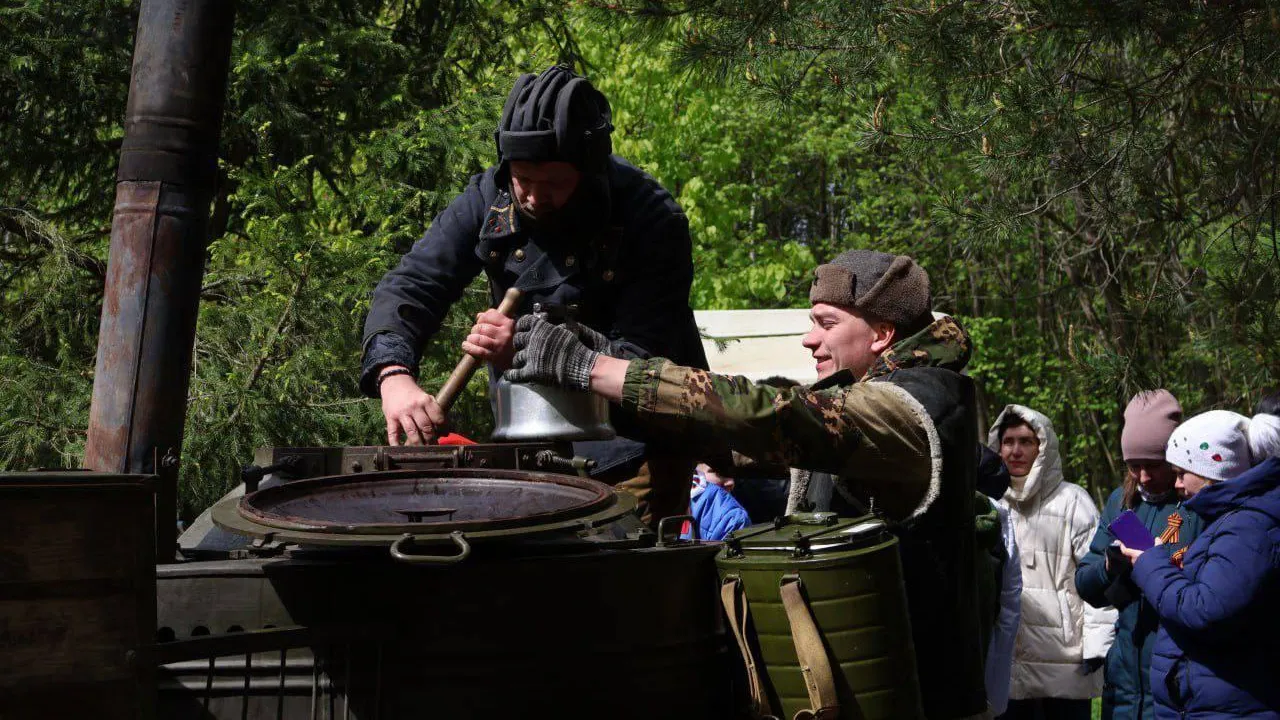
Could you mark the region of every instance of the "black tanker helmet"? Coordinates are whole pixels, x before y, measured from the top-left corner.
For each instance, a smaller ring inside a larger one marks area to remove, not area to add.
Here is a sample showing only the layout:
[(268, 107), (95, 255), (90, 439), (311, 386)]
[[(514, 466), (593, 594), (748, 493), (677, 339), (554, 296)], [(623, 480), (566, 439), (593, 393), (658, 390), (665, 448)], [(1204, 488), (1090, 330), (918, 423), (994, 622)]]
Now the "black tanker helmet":
[(563, 161), (571, 163), (584, 173), (595, 174), (603, 172), (612, 150), (610, 134), (613, 129), (609, 102), (588, 80), (564, 66), (557, 65), (549, 68), (539, 75), (523, 74), (517, 80), (506, 101), (501, 120), (494, 135), (501, 162), (518, 161), (544, 162), (549, 161)]

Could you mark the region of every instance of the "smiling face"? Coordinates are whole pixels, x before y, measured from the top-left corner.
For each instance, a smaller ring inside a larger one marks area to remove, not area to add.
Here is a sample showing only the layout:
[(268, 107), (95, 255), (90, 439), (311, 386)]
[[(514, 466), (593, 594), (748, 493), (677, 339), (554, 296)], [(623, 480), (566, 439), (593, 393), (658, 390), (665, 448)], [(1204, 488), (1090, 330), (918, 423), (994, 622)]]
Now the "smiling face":
[(1011, 475), (1018, 477), (1026, 477), (1030, 472), (1033, 464), (1039, 454), (1039, 440), (1033, 428), (1024, 423), (1008, 427), (1000, 437), (1000, 455)]
[(810, 311), (811, 329), (802, 339), (802, 345), (810, 351), (815, 361), (818, 378), (822, 379), (840, 370), (849, 370), (859, 377), (865, 374), (879, 355), (891, 346), (896, 334), (893, 323), (866, 318), (862, 313), (840, 306), (823, 303), (815, 303)]
[(552, 213), (564, 207), (575, 192), (581, 179), (581, 172), (572, 164), (560, 161), (539, 162), (511, 161), (510, 168), (513, 195), (520, 209), (527, 215), (536, 219), (541, 215)]

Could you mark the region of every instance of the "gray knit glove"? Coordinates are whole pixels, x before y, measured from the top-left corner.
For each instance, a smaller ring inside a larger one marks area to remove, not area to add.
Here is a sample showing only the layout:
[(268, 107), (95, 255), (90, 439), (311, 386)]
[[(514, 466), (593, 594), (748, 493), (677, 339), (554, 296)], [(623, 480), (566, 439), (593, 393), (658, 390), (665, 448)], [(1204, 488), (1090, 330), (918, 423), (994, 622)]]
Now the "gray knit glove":
[(601, 333), (587, 326), (577, 322), (570, 322), (565, 325), (574, 332), (579, 340), (589, 349), (601, 354), (616, 357), (615, 349), (612, 341)]
[(579, 391), (589, 390), (590, 372), (600, 353), (587, 348), (570, 329), (563, 326), (551, 324), (540, 313), (522, 316), (517, 322), (514, 340), (515, 353), (511, 368), (504, 373), (504, 378), (511, 382), (532, 382)]

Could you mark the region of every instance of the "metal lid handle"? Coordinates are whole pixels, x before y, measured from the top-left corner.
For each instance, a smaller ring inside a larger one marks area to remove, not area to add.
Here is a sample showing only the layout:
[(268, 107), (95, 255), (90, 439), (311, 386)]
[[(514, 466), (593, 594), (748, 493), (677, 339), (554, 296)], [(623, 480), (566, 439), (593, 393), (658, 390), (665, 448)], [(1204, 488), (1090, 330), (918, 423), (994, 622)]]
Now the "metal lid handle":
[(392, 544), (390, 548), (390, 553), (396, 560), (410, 564), (439, 565), (457, 564), (468, 558), (471, 553), (471, 546), (462, 531), (453, 531), (449, 536), (460, 551), (455, 555), (445, 556), (412, 554), (404, 552), (402, 548), (406, 543), (412, 544), (415, 540), (416, 536), (406, 533)]

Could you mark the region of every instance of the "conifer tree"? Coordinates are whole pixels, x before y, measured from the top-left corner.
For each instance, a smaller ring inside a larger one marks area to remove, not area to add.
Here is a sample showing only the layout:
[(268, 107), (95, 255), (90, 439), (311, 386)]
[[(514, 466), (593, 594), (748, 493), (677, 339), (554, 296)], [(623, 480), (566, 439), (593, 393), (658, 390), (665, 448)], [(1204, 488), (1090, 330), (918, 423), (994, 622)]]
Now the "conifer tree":
[[(557, 4), (534, 0), (517, 5), (470, 0), (249, 0), (238, 4), (227, 105), (194, 359), (182, 477), (183, 514), (190, 517), (223, 493), (257, 446), (374, 444), (381, 438), (378, 404), (358, 397), (361, 322), (375, 282), (421, 234), (433, 217), (493, 156), (492, 126), (516, 69), (573, 59), (573, 46)], [(137, 4), (94, 0), (22, 0), (0, 7), (0, 252), (0, 313), (8, 327), (0, 335), (0, 468), (79, 466), (87, 417)], [(438, 386), (456, 361), (460, 334), (485, 297), (479, 289), (466, 297), (423, 364), (423, 386)], [(489, 420), (479, 383), (455, 408), (455, 420), (482, 436)], [(541, 59), (524, 50), (538, 44), (554, 49)]]
[[(1164, 384), (1181, 389), (1187, 408), (1222, 406), (1245, 410), (1280, 373), (1280, 354), (1273, 339), (1280, 328), (1280, 249), (1276, 242), (1277, 164), (1280, 152), (1280, 11), (1266, 2), (1004, 2), (764, 0), (592, 0), (598, 16), (661, 43), (690, 77), (773, 103), (781, 133), (812, 112), (852, 115), (857, 137), (848, 154), (902, 171), (879, 185), (852, 187), (828, 174), (827, 187), (795, 199), (796, 205), (853, 207), (884, 190), (881, 210), (892, 227), (894, 212), (916, 216), (921, 237), (904, 247), (929, 266), (942, 309), (964, 314), (984, 343), (973, 368), (996, 403), (1043, 396), (1060, 428), (1094, 436), (1090, 467), (1117, 475), (1117, 457), (1103, 447), (1118, 433), (1121, 408), (1131, 392)], [(842, 248), (805, 229), (798, 234), (820, 260)], [(864, 244), (895, 243), (848, 226), (828, 234)], [(936, 200), (914, 209), (896, 200), (905, 185)], [(1045, 376), (1058, 377), (1063, 387), (1044, 389)]]

